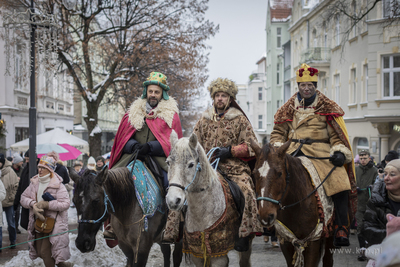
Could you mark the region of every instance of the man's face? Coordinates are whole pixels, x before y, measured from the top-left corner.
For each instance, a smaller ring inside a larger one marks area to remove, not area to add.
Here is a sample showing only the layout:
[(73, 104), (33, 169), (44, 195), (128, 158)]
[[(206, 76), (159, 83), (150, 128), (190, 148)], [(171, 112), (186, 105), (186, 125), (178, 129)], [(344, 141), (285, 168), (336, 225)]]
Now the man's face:
[(312, 82), (303, 82), (299, 83), (299, 92), (302, 98), (307, 99), (311, 97), (315, 94), (316, 90), (316, 89)]
[(147, 88), (147, 100), (151, 107), (156, 107), (161, 99), (162, 97), (162, 88), (157, 85), (148, 85)]
[(96, 164), (98, 166), (96, 167), (100, 167), (99, 168), (104, 166), (104, 165), (103, 161), (99, 160), (98, 160)]
[(224, 109), (227, 105), (228, 101), (230, 101), (230, 98), (228, 94), (224, 92), (217, 92), (214, 97), (214, 105), (217, 109), (218, 110), (224, 110)]
[(360, 163), (361, 165), (366, 166), (369, 162), (371, 160), (369, 156), (367, 155), (360, 155), (359, 157)]

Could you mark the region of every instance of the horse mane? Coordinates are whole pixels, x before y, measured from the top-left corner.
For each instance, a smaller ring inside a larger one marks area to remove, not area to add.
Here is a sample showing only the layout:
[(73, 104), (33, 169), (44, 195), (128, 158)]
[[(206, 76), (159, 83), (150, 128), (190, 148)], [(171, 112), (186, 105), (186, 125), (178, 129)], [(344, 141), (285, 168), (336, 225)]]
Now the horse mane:
[(307, 171), (302, 164), (301, 160), (298, 158), (286, 153), (285, 157), (287, 161), (287, 166), (291, 175), (292, 179), (295, 178), (299, 184), (295, 184), (297, 185), (291, 189), (295, 191), (296, 193), (297, 191), (296, 195), (301, 196), (305, 194), (306, 192), (304, 191), (310, 179)]
[(132, 198), (135, 197), (135, 190), (134, 183), (129, 171), (127, 167), (120, 167), (114, 169), (108, 170), (108, 174), (105, 179), (104, 184), (109, 195), (113, 202), (114, 206), (118, 206), (125, 207), (132, 204)]
[(199, 161), (201, 165), (202, 169), (200, 176), (201, 175), (203, 179), (208, 179), (208, 184), (214, 183), (214, 182), (218, 181), (218, 176), (214, 169), (209, 162), (206, 154), (202, 146), (198, 143), (197, 148), (197, 149), (199, 156)]

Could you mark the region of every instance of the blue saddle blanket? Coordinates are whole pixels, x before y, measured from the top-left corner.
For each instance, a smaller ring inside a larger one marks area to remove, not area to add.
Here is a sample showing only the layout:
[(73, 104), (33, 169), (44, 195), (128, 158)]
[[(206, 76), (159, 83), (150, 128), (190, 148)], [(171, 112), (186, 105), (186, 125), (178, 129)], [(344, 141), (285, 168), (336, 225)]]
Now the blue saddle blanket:
[[(147, 230), (147, 217), (153, 216), (156, 211), (163, 213), (165, 212), (164, 207), (164, 201), (161, 190), (152, 174), (142, 161), (136, 159), (135, 165), (133, 171), (133, 179), (135, 187), (135, 192), (137, 199), (145, 217), (145, 230)], [(132, 171), (133, 161), (127, 167), (130, 172)]]

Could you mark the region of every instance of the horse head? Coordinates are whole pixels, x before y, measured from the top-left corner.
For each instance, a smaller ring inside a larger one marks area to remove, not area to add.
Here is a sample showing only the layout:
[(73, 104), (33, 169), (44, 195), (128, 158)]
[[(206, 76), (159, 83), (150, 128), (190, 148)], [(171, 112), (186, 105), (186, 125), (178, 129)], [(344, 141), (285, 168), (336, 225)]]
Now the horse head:
[(166, 197), (167, 206), (172, 210), (181, 210), (186, 200), (187, 192), (210, 183), (210, 179), (214, 176), (210, 175), (203, 176), (202, 180), (198, 178), (201, 172), (212, 169), (208, 162), (206, 155), (202, 147), (198, 143), (197, 136), (193, 132), (189, 138), (183, 138), (179, 139), (176, 133), (173, 130), (170, 137), (171, 145), (171, 151), (166, 161), (168, 166), (168, 172), (169, 188)]
[[(75, 187), (73, 201), (77, 210), (78, 218), (78, 235), (75, 242), (77, 248), (83, 253), (93, 251), (96, 244), (96, 235), (107, 216), (103, 216), (105, 210), (104, 197), (105, 197), (103, 184), (108, 174), (108, 168), (104, 168), (98, 175), (94, 170), (86, 170), (80, 177), (73, 168), (68, 168), (70, 176), (75, 183)], [(95, 221), (99, 219), (100, 217), (101, 220), (94, 223), (89, 220)]]
[(280, 207), (278, 203), (284, 196), (287, 185), (286, 181), (287, 171), (286, 152), (290, 145), (290, 141), (285, 142), (281, 147), (277, 148), (270, 144), (266, 144), (261, 149), (255, 141), (251, 140), (251, 146), (255, 153), (257, 159), (253, 173), (255, 177), (259, 219), (262, 225), (266, 227), (269, 227), (273, 225), (277, 217), (277, 213)]

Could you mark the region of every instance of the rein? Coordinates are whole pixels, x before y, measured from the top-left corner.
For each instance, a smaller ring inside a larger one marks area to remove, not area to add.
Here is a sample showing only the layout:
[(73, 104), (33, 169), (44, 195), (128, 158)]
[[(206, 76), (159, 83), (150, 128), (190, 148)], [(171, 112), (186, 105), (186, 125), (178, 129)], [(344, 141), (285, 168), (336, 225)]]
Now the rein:
[[(174, 186), (179, 188), (184, 191), (187, 191), (190, 185), (192, 185), (195, 180), (196, 177), (198, 172), (200, 172), (202, 169), (200, 163), (201, 162), (198, 162), (196, 167), (196, 171), (193, 177), (191, 182), (185, 187), (179, 184), (175, 183), (173, 183), (169, 184), (169, 187)], [(208, 159), (209, 162), (211, 158), (214, 153), (220, 147), (214, 147), (207, 153)], [(217, 158), (211, 164), (211, 165), (215, 164), (215, 165), (214, 169), (216, 170), (218, 166), (220, 159), (221, 158)]]
[[(285, 159), (285, 166), (286, 176), (285, 181), (286, 179), (286, 184), (285, 189), (282, 196), (279, 201), (271, 198), (265, 197), (259, 197), (258, 196), (257, 201), (268, 201), (275, 204), (279, 205), (281, 211), (282, 210), (296, 205), (300, 203), (309, 197), (318, 190), (332, 173), (336, 168), (336, 166), (333, 166), (333, 167), (321, 183), (311, 192), (305, 197), (302, 199), (294, 203), (288, 205), (282, 206), (282, 201), (287, 191), (288, 186), (290, 181), (290, 174), (288, 170), (286, 157)], [(315, 159), (330, 159), (330, 157), (315, 157), (304, 155), (305, 157)]]
[[(91, 223), (95, 224), (97, 223), (101, 223), (101, 221), (105, 216), (108, 210), (108, 204), (109, 202), (112, 212), (116, 212), (115, 211), (114, 207), (105, 190), (103, 186), (104, 196), (104, 200), (105, 210), (103, 214), (99, 219), (95, 220), (81, 220), (83, 219), (78, 220), (78, 224), (81, 223)], [(91, 174), (95, 175), (94, 173)]]

